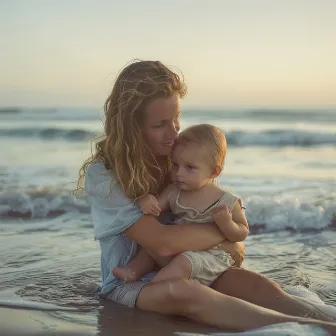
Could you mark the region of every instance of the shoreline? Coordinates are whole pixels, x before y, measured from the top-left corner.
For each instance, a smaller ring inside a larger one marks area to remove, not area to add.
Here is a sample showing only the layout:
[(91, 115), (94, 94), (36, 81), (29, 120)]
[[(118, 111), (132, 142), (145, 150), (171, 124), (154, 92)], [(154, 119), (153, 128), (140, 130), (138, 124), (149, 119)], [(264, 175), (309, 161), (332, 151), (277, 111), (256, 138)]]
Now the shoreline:
[(80, 325), (78, 324), (54, 318), (42, 311), (21, 309), (5, 307), (0, 307), (0, 335), (17, 336), (36, 336), (40, 335), (67, 336), (88, 336), (97, 335), (98, 331), (96, 327)]

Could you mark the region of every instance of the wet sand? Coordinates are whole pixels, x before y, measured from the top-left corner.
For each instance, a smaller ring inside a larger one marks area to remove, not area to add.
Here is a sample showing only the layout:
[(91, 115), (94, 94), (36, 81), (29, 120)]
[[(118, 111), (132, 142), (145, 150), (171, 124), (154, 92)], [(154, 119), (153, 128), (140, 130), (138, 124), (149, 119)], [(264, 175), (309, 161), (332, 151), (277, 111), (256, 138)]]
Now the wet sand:
[(86, 336), (97, 335), (97, 328), (90, 326), (84, 326), (50, 317), (44, 312), (33, 310), (29, 310), (6, 308), (0, 308), (0, 335), (17, 336), (53, 335), (66, 336), (66, 335), (73, 336)]
[[(177, 332), (213, 333), (220, 330), (194, 323), (184, 318), (161, 315), (120, 306), (113, 303), (107, 302), (103, 307), (96, 312), (97, 316), (97, 321), (96, 325), (86, 325), (72, 322), (52, 316), (48, 312), (44, 311), (20, 309), (14, 308), (0, 307), (0, 335), (17, 336), (33, 336), (38, 335), (63, 336), (67, 335), (72, 336), (80, 335), (85, 336), (97, 335), (102, 336), (136, 336), (134, 335), (152, 336), (156, 335), (165, 336), (172, 335)], [(67, 315), (69, 318), (69, 311)]]

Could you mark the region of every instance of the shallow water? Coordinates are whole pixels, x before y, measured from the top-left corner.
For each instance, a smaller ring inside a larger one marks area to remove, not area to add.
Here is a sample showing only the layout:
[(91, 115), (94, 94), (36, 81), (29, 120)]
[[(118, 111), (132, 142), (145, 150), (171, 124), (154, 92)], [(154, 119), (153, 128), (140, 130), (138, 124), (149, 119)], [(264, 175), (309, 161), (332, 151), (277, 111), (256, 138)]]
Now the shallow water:
[[(214, 331), (214, 329), (198, 326), (182, 318), (169, 317), (133, 310), (119, 306), (111, 302), (97, 301), (81, 285), (99, 281), (99, 252), (96, 244), (92, 239), (92, 231), (85, 219), (60, 217), (43, 223), (38, 221), (15, 223), (11, 221), (2, 224), (2, 233), (0, 241), (1, 251), (0, 306), (8, 306), (42, 310), (48, 316), (59, 320), (96, 328), (102, 332), (112, 330), (117, 335), (132, 335), (136, 334), (151, 335), (170, 335), (173, 331), (206, 332)], [(302, 233), (292, 234), (288, 232), (270, 233), (251, 235), (247, 241), (247, 256), (244, 267), (255, 270), (276, 280), (284, 287), (300, 285), (318, 294), (323, 301), (336, 306), (336, 290), (335, 281), (336, 262), (334, 257), (336, 250), (336, 231), (325, 231), (318, 233)]]
[[(170, 335), (175, 331), (209, 332), (213, 329), (192, 323), (183, 318), (167, 317), (118, 306), (110, 302), (99, 301), (86, 291), (88, 283), (100, 283), (99, 245), (93, 239), (93, 231), (88, 207), (84, 200), (78, 200), (69, 195), (80, 164), (89, 153), (90, 145), (86, 139), (98, 131), (101, 124), (95, 111), (76, 111), (69, 116), (66, 110), (40, 112), (27, 111), (14, 115), (0, 114), (0, 132), (2, 155), (0, 171), (0, 306), (18, 309), (38, 309), (51, 326), (66, 322), (80, 324), (88, 333), (121, 335)], [(228, 133), (229, 144), (227, 164), (219, 183), (231, 188), (244, 199), (251, 228), (251, 233), (246, 242), (248, 253), (243, 267), (260, 272), (276, 280), (284, 287), (297, 286), (308, 288), (325, 302), (336, 306), (336, 233), (335, 229), (336, 207), (336, 119), (333, 114), (311, 114), (307, 120), (300, 114), (288, 114), (288, 119), (273, 115), (267, 119), (267, 115), (232, 114), (209, 112), (205, 118), (202, 112), (184, 113), (183, 125), (210, 120)], [(238, 143), (238, 132), (243, 135), (244, 140)], [(37, 314), (27, 320), (38, 320)], [(283, 130), (276, 133), (271, 130)]]

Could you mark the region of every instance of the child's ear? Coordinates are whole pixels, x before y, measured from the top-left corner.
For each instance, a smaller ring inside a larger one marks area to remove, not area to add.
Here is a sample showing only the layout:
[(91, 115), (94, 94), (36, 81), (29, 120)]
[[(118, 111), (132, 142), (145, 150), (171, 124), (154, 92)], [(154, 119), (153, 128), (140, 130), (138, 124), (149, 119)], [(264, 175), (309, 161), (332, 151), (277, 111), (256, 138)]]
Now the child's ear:
[(223, 170), (219, 167), (215, 167), (217, 168), (214, 168), (211, 176), (212, 179), (216, 178), (221, 172)]

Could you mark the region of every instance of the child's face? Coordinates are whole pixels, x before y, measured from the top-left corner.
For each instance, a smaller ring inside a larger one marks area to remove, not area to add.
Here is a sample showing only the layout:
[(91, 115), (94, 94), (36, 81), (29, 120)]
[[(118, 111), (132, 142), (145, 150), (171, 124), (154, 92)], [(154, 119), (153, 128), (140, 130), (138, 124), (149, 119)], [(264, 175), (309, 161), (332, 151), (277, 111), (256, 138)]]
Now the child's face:
[(178, 188), (184, 190), (196, 190), (202, 187), (215, 177), (214, 173), (214, 169), (210, 163), (209, 164), (210, 158), (205, 148), (195, 144), (190, 144), (186, 145), (177, 144), (172, 153), (172, 167), (171, 176), (173, 183), (175, 183)]

